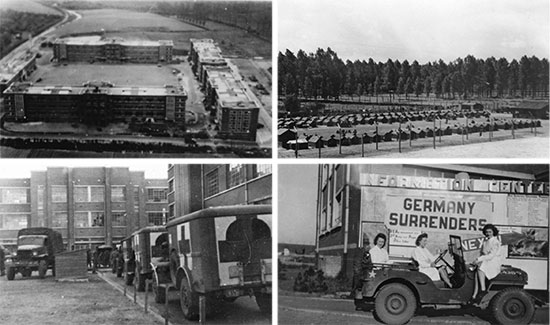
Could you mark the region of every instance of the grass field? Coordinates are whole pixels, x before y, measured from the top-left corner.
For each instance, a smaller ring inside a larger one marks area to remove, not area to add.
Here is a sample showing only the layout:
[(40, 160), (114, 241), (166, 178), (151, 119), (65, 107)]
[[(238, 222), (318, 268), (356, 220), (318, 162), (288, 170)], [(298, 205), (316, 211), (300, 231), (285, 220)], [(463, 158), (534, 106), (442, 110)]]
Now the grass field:
[[(126, 64), (122, 65), (108, 64), (89, 64), (71, 63), (65, 66), (61, 65), (56, 67), (52, 66), (42, 66), (31, 76), (36, 85), (69, 85), (78, 86), (87, 81), (97, 80), (100, 81), (108, 81), (119, 86), (129, 85), (138, 86), (163, 86), (166, 84), (178, 85), (177, 77), (172, 72), (172, 68), (168, 65), (159, 67), (151, 64)], [(42, 81), (35, 83), (39, 77)]]
[(103, 29), (107, 32), (120, 32), (126, 31), (130, 32), (141, 31), (167, 31), (178, 32), (201, 31), (202, 29), (198, 27), (170, 18), (150, 13), (146, 13), (115, 9), (99, 9), (95, 10), (83, 10), (78, 12), (83, 15), (82, 19), (77, 20), (65, 25), (57, 30), (55, 34), (60, 37), (65, 35), (82, 33), (99, 32)]
[(1, 0), (0, 9), (9, 9), (17, 11), (35, 13), (39, 14), (56, 15), (61, 15), (61, 12), (43, 5), (34, 1), (26, 0)]

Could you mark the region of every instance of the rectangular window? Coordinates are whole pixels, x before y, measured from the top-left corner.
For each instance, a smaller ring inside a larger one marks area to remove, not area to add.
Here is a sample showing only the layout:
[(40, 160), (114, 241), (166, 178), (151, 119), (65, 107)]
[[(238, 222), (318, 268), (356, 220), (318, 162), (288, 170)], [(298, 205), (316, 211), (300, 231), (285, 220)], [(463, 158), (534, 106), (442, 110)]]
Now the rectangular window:
[(114, 202), (125, 202), (126, 200), (126, 190), (125, 186), (112, 186), (111, 189), (111, 201)]
[(104, 225), (104, 213), (102, 212), (91, 212), (91, 215), (92, 227), (103, 227)]
[(168, 192), (170, 193), (174, 191), (174, 179), (170, 179), (172, 180), (169, 180), (168, 185)]
[(91, 202), (104, 202), (104, 198), (105, 194), (104, 193), (104, 187), (102, 186), (91, 186), (90, 188)]
[(167, 200), (167, 189), (165, 188), (148, 188), (147, 191), (147, 197), (149, 202), (163, 202)]
[(54, 212), (52, 220), (52, 228), (66, 228), (67, 226), (67, 213), (65, 212)]
[(89, 214), (88, 212), (75, 212), (75, 220), (74, 220), (76, 229), (77, 228), (84, 228), (91, 227), (90, 221)]
[(206, 174), (205, 179), (205, 196), (208, 197), (217, 194), (219, 191), (218, 175), (218, 171), (219, 170), (215, 169)]
[(25, 188), (2, 188), (0, 198), (0, 203), (9, 204), (16, 204), (29, 203), (30, 190)]
[(5, 215), (0, 215), (0, 229), (11, 229), (15, 230), (18, 229), (27, 228), (28, 226), (28, 219), (29, 215), (21, 214), (3, 214)]
[(169, 218), (171, 219), (175, 218), (175, 205), (173, 204), (169, 206)]
[(273, 173), (272, 172), (272, 165), (270, 164), (259, 164), (257, 165), (256, 166), (256, 175), (257, 177), (265, 175)]
[(121, 227), (126, 226), (126, 213), (123, 211), (116, 211), (118, 212), (113, 211), (111, 215), (112, 215), (112, 223), (113, 227), (117, 227), (115, 226)]
[(164, 213), (162, 212), (148, 212), (148, 221), (150, 226), (164, 225)]
[(51, 187), (52, 197), (52, 202), (67, 202), (67, 190), (66, 186), (53, 186)]
[(73, 192), (74, 201), (77, 202), (88, 202), (88, 187), (86, 186), (75, 186)]
[(244, 165), (240, 164), (230, 164), (229, 169), (229, 186), (230, 188), (238, 185), (245, 182), (245, 169)]

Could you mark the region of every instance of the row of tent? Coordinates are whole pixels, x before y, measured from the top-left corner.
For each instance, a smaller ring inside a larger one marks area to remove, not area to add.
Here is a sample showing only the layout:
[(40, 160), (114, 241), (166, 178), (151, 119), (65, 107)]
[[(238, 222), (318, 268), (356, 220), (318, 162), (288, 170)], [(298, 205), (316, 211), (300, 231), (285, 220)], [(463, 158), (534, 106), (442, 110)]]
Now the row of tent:
[(317, 127), (322, 125), (331, 126), (349, 127), (360, 124), (364, 125), (367, 124), (372, 125), (377, 122), (387, 124), (399, 122), (405, 123), (411, 121), (432, 121), (436, 119), (454, 120), (465, 117), (472, 118), (490, 117), (489, 111), (464, 111), (456, 109), (447, 109), (445, 110), (434, 110), (418, 112), (397, 112), (375, 113), (352, 114), (329, 116), (287, 118), (278, 118), (278, 128), (310, 128)]
[[(424, 129), (419, 128), (390, 130), (381, 135), (374, 132), (366, 132), (361, 135), (355, 130), (352, 132), (343, 132), (341, 141), (343, 146), (361, 144), (361, 136), (365, 144), (369, 143), (413, 140), (433, 137), (435, 132), (435, 137), (444, 136), (448, 136), (454, 134), (460, 134), (484, 132), (504, 130), (512, 130), (512, 121), (499, 121), (492, 124), (488, 123), (473, 123), (466, 127), (458, 125), (448, 126), (445, 128), (435, 128), (435, 131), (428, 127)], [(309, 135), (305, 134), (301, 135), (296, 140), (296, 131), (287, 129), (285, 130), (279, 130), (279, 136), (278, 141), (281, 142), (283, 148), (290, 149), (295, 149), (296, 143), (299, 149), (330, 147), (335, 147), (339, 145), (340, 141), (340, 137), (338, 133), (332, 135), (327, 139), (317, 135)], [(541, 127), (541, 121), (521, 120), (513, 122), (513, 128), (518, 129), (534, 127)]]

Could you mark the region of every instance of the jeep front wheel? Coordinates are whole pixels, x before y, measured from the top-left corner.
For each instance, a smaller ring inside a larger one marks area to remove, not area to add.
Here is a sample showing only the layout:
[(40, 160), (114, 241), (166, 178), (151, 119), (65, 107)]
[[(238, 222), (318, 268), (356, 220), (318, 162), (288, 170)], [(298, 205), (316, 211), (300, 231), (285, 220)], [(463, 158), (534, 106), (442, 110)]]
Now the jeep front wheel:
[(500, 324), (529, 324), (534, 315), (535, 309), (532, 299), (528, 296), (526, 292), (520, 288), (510, 287), (501, 291), (494, 296), (490, 303), (490, 309), (495, 320)]
[(383, 323), (392, 325), (405, 324), (413, 317), (417, 306), (416, 298), (413, 292), (405, 285), (397, 283), (392, 283), (383, 287), (379, 292), (375, 299), (375, 314)]
[(7, 271), (7, 279), (11, 281), (12, 279), (13, 281), (16, 273), (16, 269), (12, 267), (9, 267)]
[(45, 260), (40, 260), (38, 268), (39, 278), (42, 279), (45, 277), (47, 270), (47, 264)]

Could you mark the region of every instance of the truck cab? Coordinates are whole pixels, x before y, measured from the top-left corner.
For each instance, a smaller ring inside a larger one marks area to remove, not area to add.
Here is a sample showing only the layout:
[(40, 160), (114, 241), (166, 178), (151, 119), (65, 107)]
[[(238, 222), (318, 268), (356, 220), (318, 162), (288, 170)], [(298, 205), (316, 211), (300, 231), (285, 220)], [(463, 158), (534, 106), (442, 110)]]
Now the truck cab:
[(39, 228), (28, 228), (22, 229), (18, 232), (17, 245), (17, 249), (14, 253), (7, 257), (5, 265), (7, 270), (7, 279), (12, 281), (17, 273), (21, 273), (23, 277), (30, 277), (33, 271), (38, 271), (40, 278), (44, 278), (48, 269), (52, 269), (52, 272), (55, 277), (55, 255), (63, 251), (63, 243), (61, 234), (49, 228), (37, 227)]

